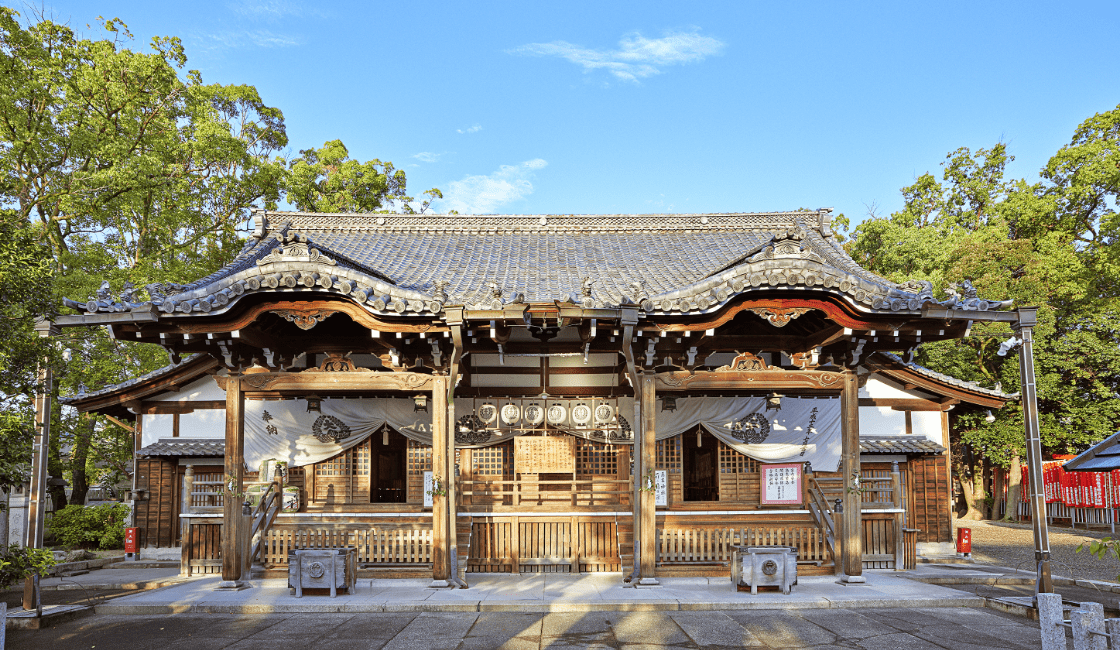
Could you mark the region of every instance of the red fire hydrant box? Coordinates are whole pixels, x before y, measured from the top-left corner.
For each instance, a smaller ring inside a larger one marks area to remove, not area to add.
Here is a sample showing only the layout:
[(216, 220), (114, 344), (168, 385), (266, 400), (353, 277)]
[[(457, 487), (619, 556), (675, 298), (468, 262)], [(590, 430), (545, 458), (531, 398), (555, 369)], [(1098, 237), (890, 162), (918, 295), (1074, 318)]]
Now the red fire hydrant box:
[(124, 548), (126, 553), (138, 553), (138, 528), (133, 527), (125, 528)]
[(958, 528), (957, 530), (956, 549), (958, 554), (965, 555), (971, 555), (971, 528)]

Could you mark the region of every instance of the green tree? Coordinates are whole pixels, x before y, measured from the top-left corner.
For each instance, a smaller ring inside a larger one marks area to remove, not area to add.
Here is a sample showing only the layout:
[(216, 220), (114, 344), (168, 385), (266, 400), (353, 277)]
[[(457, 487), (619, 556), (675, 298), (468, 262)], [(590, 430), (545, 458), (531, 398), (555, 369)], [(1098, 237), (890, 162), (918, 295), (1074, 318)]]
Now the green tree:
[[(273, 209), (285, 194), (303, 210), (426, 210), (432, 199), (443, 196), (434, 188), (419, 203), (405, 194), (406, 176), (390, 163), (351, 161), (341, 141), (328, 142), (322, 149), (304, 151), (290, 166), (282, 154), (288, 143), (282, 111), (266, 104), (252, 85), (204, 84), (200, 72), (186, 69), (187, 57), (178, 37), (154, 37), (146, 51), (130, 49), (133, 38), (121, 19), (102, 21), (103, 38), (88, 38), (49, 20), (24, 21), (14, 9), (0, 7), (0, 208), (24, 238), (0, 261), (0, 273), (10, 273), (4, 263), (31, 255), (37, 261), (26, 268), (46, 269), (47, 285), (18, 289), (36, 300), (4, 297), (5, 323), (16, 323), (0, 350), (0, 373), (11, 373), (9, 396), (27, 409), (33, 390), (35, 362), (45, 351), (31, 329), (31, 314), (49, 314), (60, 296), (83, 300), (99, 291), (103, 282), (125, 301), (143, 301), (145, 286), (169, 285), (206, 276), (233, 259), (243, 245), (250, 206)], [(70, 351), (70, 360), (53, 359), (60, 393), (78, 394), (158, 368), (166, 359), (159, 349), (112, 339), (102, 330), (73, 329), (63, 333), (61, 344)], [(76, 500), (81, 500), (89, 483), (86, 474), (99, 465), (118, 469), (131, 452), (130, 434), (119, 426), (55, 410), (49, 472), (56, 476), (68, 473)], [(52, 493), (58, 508), (67, 503), (61, 487)], [(69, 459), (59, 456), (64, 442), (73, 452)]]
[[(889, 217), (868, 219), (857, 228), (848, 249), (863, 266), (897, 282), (912, 278), (928, 280), (941, 292), (952, 282), (969, 279), (982, 296), (1014, 299), (1017, 305), (1038, 305), (1040, 322), (1035, 331), (1035, 354), (1042, 440), (1048, 451), (1076, 452), (1120, 427), (1120, 311), (1117, 307), (1116, 193), (1120, 156), (1120, 108), (1089, 119), (1078, 128), (1071, 142), (1049, 161), (1037, 184), (1005, 179), (1006, 164), (1011, 160), (1003, 144), (973, 152), (963, 148), (947, 155), (940, 181), (928, 172), (902, 190), (905, 206)], [(1017, 488), (1019, 459), (1023, 451), (1022, 414), (1018, 404), (1010, 404), (990, 424), (978, 413), (956, 415), (952, 455), (970, 516), (982, 516), (987, 468), (991, 465), (1010, 467), (1013, 486)], [(969, 339), (925, 345), (918, 352), (918, 361), (936, 370), (1010, 392), (1019, 390), (1018, 363), (1014, 355), (998, 357), (995, 350), (1011, 333), (1006, 325), (975, 326)]]
[[(82, 298), (92, 295), (105, 280), (119, 288), (205, 276), (236, 255), (250, 205), (275, 206), (286, 169), (285, 161), (275, 154), (288, 145), (281, 112), (264, 104), (253, 86), (204, 84), (196, 71), (183, 71), (187, 59), (178, 38), (153, 38), (148, 53), (128, 49), (132, 38), (123, 22), (116, 19), (103, 23), (108, 39), (79, 38), (70, 28), (45, 20), (25, 25), (14, 10), (0, 7), (0, 200), (21, 228), (33, 224), (55, 270), (54, 294)], [(69, 331), (63, 341), (74, 353), (72, 362), (59, 368), (60, 390), (69, 393), (118, 381), (161, 364), (159, 352), (109, 339), (103, 331)], [(52, 450), (51, 474), (69, 470), (75, 494), (80, 501), (88, 484), (84, 475), (92, 437), (88, 423), (71, 426), (56, 413), (59, 435), (75, 449), (70, 466)], [(49, 313), (47, 306), (27, 304), (38, 313)], [(65, 503), (64, 493), (56, 491), (56, 506)], [(22, 335), (20, 345), (33, 346), (32, 339)], [(34, 366), (22, 365), (24, 375), (33, 374)], [(118, 434), (119, 447), (128, 443)]]
[(362, 163), (349, 157), (349, 151), (340, 139), (325, 142), (323, 148), (300, 150), (300, 157), (292, 161), (285, 182), (286, 197), (298, 210), (310, 212), (358, 212), (362, 213), (389, 212), (399, 204), (399, 209), (405, 213), (425, 212), (433, 199), (443, 198), (440, 190), (433, 188), (424, 193), (427, 198), (422, 201), (417, 211), (412, 205), (414, 198), (406, 195), (406, 176), (403, 170), (396, 170), (393, 164), (375, 159)]

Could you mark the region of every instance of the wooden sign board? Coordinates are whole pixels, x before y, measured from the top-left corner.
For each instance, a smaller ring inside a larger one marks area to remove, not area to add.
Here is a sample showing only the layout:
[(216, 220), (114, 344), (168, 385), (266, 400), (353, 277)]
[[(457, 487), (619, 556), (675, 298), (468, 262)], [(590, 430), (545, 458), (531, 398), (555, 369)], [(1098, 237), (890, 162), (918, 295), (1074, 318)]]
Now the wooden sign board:
[(761, 480), (760, 503), (766, 505), (799, 505), (803, 504), (802, 473), (802, 464), (761, 464)]
[(568, 436), (551, 436), (547, 437), (531, 436), (519, 436), (514, 439), (514, 449), (515, 471), (519, 473), (573, 473), (575, 469), (575, 438)]

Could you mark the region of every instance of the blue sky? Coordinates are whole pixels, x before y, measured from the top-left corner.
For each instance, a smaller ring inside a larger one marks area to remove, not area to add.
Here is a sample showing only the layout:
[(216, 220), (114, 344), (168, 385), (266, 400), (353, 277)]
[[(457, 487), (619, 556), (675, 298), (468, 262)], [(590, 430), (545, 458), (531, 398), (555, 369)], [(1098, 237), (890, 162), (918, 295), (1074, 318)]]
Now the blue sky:
[(811, 3), (712, 2), (412, 3), (271, 0), (164, 2), (117, 0), (52, 1), (42, 5), (53, 18), (83, 30), (99, 16), (122, 18), (142, 46), (153, 35), (181, 36), (190, 61), (207, 82), (255, 84), (266, 102), (284, 110), (292, 154), (340, 137), (355, 158), (388, 160), (406, 170), (411, 194), (439, 186), (447, 198), (436, 207), (466, 213), (622, 213), (786, 210), (830, 206), (858, 221), (873, 205), (881, 215), (901, 207), (899, 190), (963, 145), (975, 149), (1006, 141), (1015, 157), (1010, 174), (1032, 180), (1083, 119), (1120, 105), (1120, 62), (1115, 46), (1120, 2)]

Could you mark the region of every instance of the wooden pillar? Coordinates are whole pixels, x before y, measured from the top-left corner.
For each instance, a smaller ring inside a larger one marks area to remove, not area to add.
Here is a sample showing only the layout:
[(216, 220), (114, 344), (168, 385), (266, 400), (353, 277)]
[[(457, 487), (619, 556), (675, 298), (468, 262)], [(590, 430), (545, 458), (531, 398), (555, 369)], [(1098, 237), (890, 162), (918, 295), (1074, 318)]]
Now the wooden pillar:
[[(52, 412), (53, 374), (49, 358), (44, 358), (39, 364), (37, 393), (35, 399), (35, 424), (33, 434), (30, 484), (27, 501), (27, 516), (24, 543), (25, 548), (43, 548), (48, 455)], [(25, 610), (38, 609), (40, 601), (39, 582), (33, 576), (25, 579), (23, 605)], [(58, 328), (50, 320), (36, 322), (35, 328), (40, 337), (48, 339), (59, 334)]]
[(843, 534), (841, 542), (843, 570), (843, 581), (849, 583), (861, 583), (867, 581), (862, 574), (862, 499), (859, 487), (854, 478), (860, 471), (858, 381), (856, 372), (849, 370), (844, 373), (841, 397), (842, 453), (841, 472), (846, 486), (844, 491)]
[(443, 491), (444, 494), (433, 494), (433, 503), (432, 526), (433, 534), (432, 561), (432, 580), (431, 587), (450, 587), (450, 566), (449, 562), (450, 544), (449, 516), (451, 491), (450, 487), (451, 477), (448, 472), (449, 460), (453, 464), (453, 454), (449, 453), (450, 429), (448, 425), (447, 378), (441, 375), (435, 375), (432, 381), (432, 396), (431, 403), (433, 444), (432, 456), (433, 487), (436, 492)]
[[(468, 558), (458, 557), (458, 546), (457, 511), (459, 503), (458, 486), (459, 475), (456, 471), (455, 425), (456, 419), (454, 401), (445, 388), (446, 417), (447, 441), (447, 474), (448, 478), (447, 499), (448, 541), (448, 561), (449, 567), (448, 574), (453, 586), (457, 585), (465, 588), (465, 569)], [(445, 380), (445, 386), (453, 390), (448, 376)]]
[[(180, 514), (186, 515), (192, 513), (194, 475), (193, 464), (187, 464), (185, 470), (183, 482), (183, 491), (181, 498)], [(180, 526), (180, 544), (184, 546), (187, 542), (190, 522), (189, 518), (181, 517)]]
[(638, 458), (640, 462), (639, 476), (642, 483), (638, 499), (638, 523), (641, 529), (640, 580), (638, 584), (645, 585), (657, 585), (656, 572), (656, 515), (653, 472), (656, 466), (656, 444), (655, 440), (656, 418), (656, 389), (654, 381), (655, 375), (651, 373), (642, 373), (641, 378), (641, 416), (640, 447), (638, 451)]
[(242, 512), (242, 504), (244, 497), (244, 394), (241, 383), (242, 377), (231, 374), (227, 381), (226, 390), (225, 464), (223, 496), (224, 512), (221, 543), (222, 563), (222, 581), (218, 584), (218, 589), (239, 589), (249, 586), (242, 581), (248, 576), (242, 576), (243, 558), (247, 551), (242, 545), (244, 535), (242, 529), (246, 524)]
[[(905, 570), (903, 529), (904, 519), (904, 512), (894, 512), (893, 517), (894, 551), (895, 561), (895, 571)], [(903, 510), (903, 489), (898, 462), (893, 460), (890, 474), (892, 494), (892, 506), (896, 510)]]

